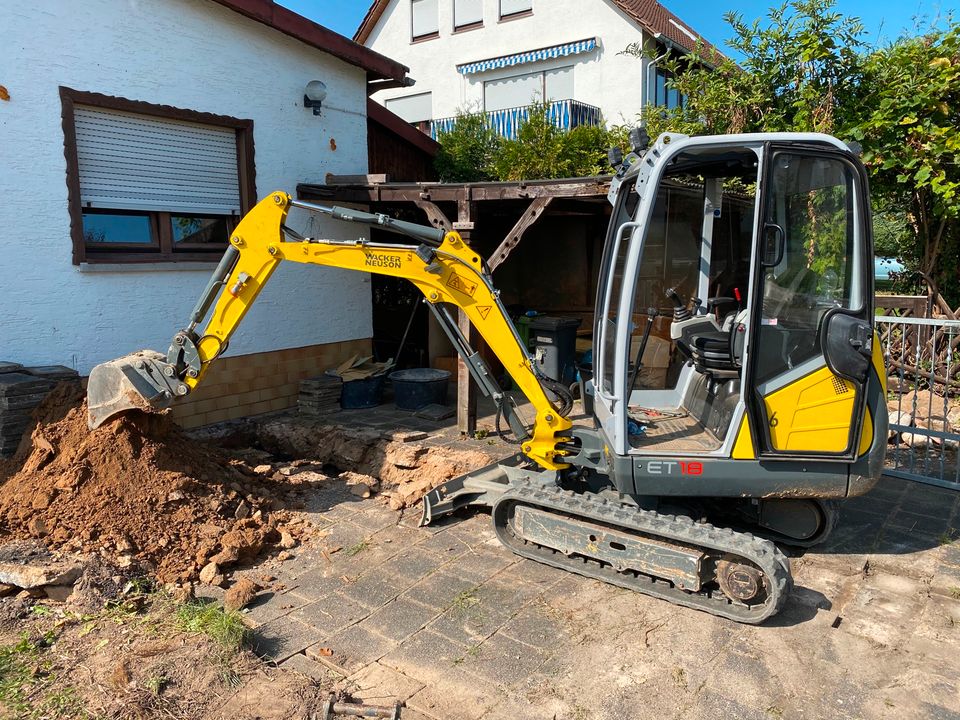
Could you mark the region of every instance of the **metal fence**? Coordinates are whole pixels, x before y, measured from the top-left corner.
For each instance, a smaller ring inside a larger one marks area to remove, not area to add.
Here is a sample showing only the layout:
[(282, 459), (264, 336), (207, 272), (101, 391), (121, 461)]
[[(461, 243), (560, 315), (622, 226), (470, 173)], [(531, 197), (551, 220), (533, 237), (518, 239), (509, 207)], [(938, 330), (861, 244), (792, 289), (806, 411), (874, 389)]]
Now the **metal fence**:
[(960, 463), (957, 458), (960, 447), (960, 405), (960, 320), (934, 319), (911, 317), (877, 316), (876, 321), (888, 374), (888, 398), (891, 438), (888, 447), (885, 472), (889, 475), (960, 490)]

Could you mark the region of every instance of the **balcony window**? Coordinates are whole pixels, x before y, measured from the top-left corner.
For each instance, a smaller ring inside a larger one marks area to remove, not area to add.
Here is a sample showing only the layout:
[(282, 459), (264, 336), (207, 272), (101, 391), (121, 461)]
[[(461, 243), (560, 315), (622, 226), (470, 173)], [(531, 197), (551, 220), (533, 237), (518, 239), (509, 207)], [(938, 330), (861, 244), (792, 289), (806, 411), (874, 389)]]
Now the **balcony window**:
[(438, 0), (411, 0), (412, 22), (412, 40), (422, 40), (439, 36)]
[(483, 0), (454, 0), (454, 26), (456, 30), (467, 29), (483, 25)]
[(386, 108), (410, 124), (416, 124), (432, 119), (432, 93), (427, 92), (387, 99), (385, 103)]
[(500, 18), (504, 19), (532, 12), (532, 0), (500, 0)]
[(569, 66), (552, 70), (529, 73), (484, 82), (484, 109), (488, 112), (515, 107), (525, 106), (538, 99), (547, 100), (572, 99), (574, 94), (573, 66)]

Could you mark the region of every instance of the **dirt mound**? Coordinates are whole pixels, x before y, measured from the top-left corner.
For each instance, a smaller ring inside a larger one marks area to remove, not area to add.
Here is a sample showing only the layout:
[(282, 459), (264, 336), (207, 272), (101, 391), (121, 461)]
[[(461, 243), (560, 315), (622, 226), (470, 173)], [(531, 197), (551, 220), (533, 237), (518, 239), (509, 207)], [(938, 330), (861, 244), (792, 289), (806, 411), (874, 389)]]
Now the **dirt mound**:
[(90, 432), (86, 423), (86, 405), (78, 394), (64, 389), (49, 398), (37, 412), (38, 424), (16, 458), (19, 468), (0, 488), (0, 523), (4, 531), (18, 537), (42, 538), (51, 547), (83, 551), (98, 551), (130, 563), (141, 563), (162, 582), (191, 581), (211, 558), (223, 565), (252, 560), (263, 547), (279, 540), (284, 513), (272, 512), (279, 507), (278, 489), (264, 486), (270, 481), (245, 469), (214, 448), (186, 437), (166, 415), (131, 412)]

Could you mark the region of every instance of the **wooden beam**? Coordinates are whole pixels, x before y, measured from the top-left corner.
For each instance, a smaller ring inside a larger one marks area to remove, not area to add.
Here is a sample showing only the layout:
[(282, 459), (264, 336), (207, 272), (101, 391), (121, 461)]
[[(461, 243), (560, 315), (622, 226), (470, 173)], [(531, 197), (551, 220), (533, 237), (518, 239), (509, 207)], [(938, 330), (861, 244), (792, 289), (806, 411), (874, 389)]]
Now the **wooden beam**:
[(376, 185), (330, 188), (326, 186), (306, 183), (298, 185), (297, 192), (302, 199), (308, 200), (312, 197), (328, 197), (331, 189), (339, 200), (352, 201), (414, 202), (418, 199), (427, 199), (434, 202), (459, 202), (465, 199), (471, 202), (481, 202), (493, 200), (529, 200), (539, 197), (605, 199), (610, 185), (609, 177), (602, 177), (524, 182), (459, 184), (407, 183), (389, 183)]
[(552, 196), (536, 197), (528, 208), (518, 220), (499, 246), (488, 259), (488, 264), (491, 273), (508, 258), (512, 250), (519, 242), (525, 233), (540, 217), (553, 200)]
[(332, 173), (327, 173), (325, 182), (329, 185), (373, 185), (386, 183), (390, 180), (386, 174), (341, 175), (337, 175)]
[(436, 204), (429, 200), (423, 199), (417, 199), (413, 201), (427, 216), (428, 220), (434, 227), (441, 228), (448, 232), (454, 227), (449, 220)]

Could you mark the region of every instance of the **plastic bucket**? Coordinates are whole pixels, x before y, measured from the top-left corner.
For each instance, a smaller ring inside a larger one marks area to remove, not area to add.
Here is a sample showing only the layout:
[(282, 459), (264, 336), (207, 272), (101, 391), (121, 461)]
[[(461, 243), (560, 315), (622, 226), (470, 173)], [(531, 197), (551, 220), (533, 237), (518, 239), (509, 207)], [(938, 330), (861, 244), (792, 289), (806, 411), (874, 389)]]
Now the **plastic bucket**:
[(382, 374), (376, 376), (343, 382), (341, 392), (340, 405), (342, 409), (359, 409), (376, 407), (381, 404), (386, 375)]
[(445, 404), (446, 400), (449, 379), (452, 375), (448, 371), (429, 368), (416, 368), (393, 372), (389, 376), (394, 388), (394, 400), (397, 407), (406, 410), (418, 410), (430, 404)]

